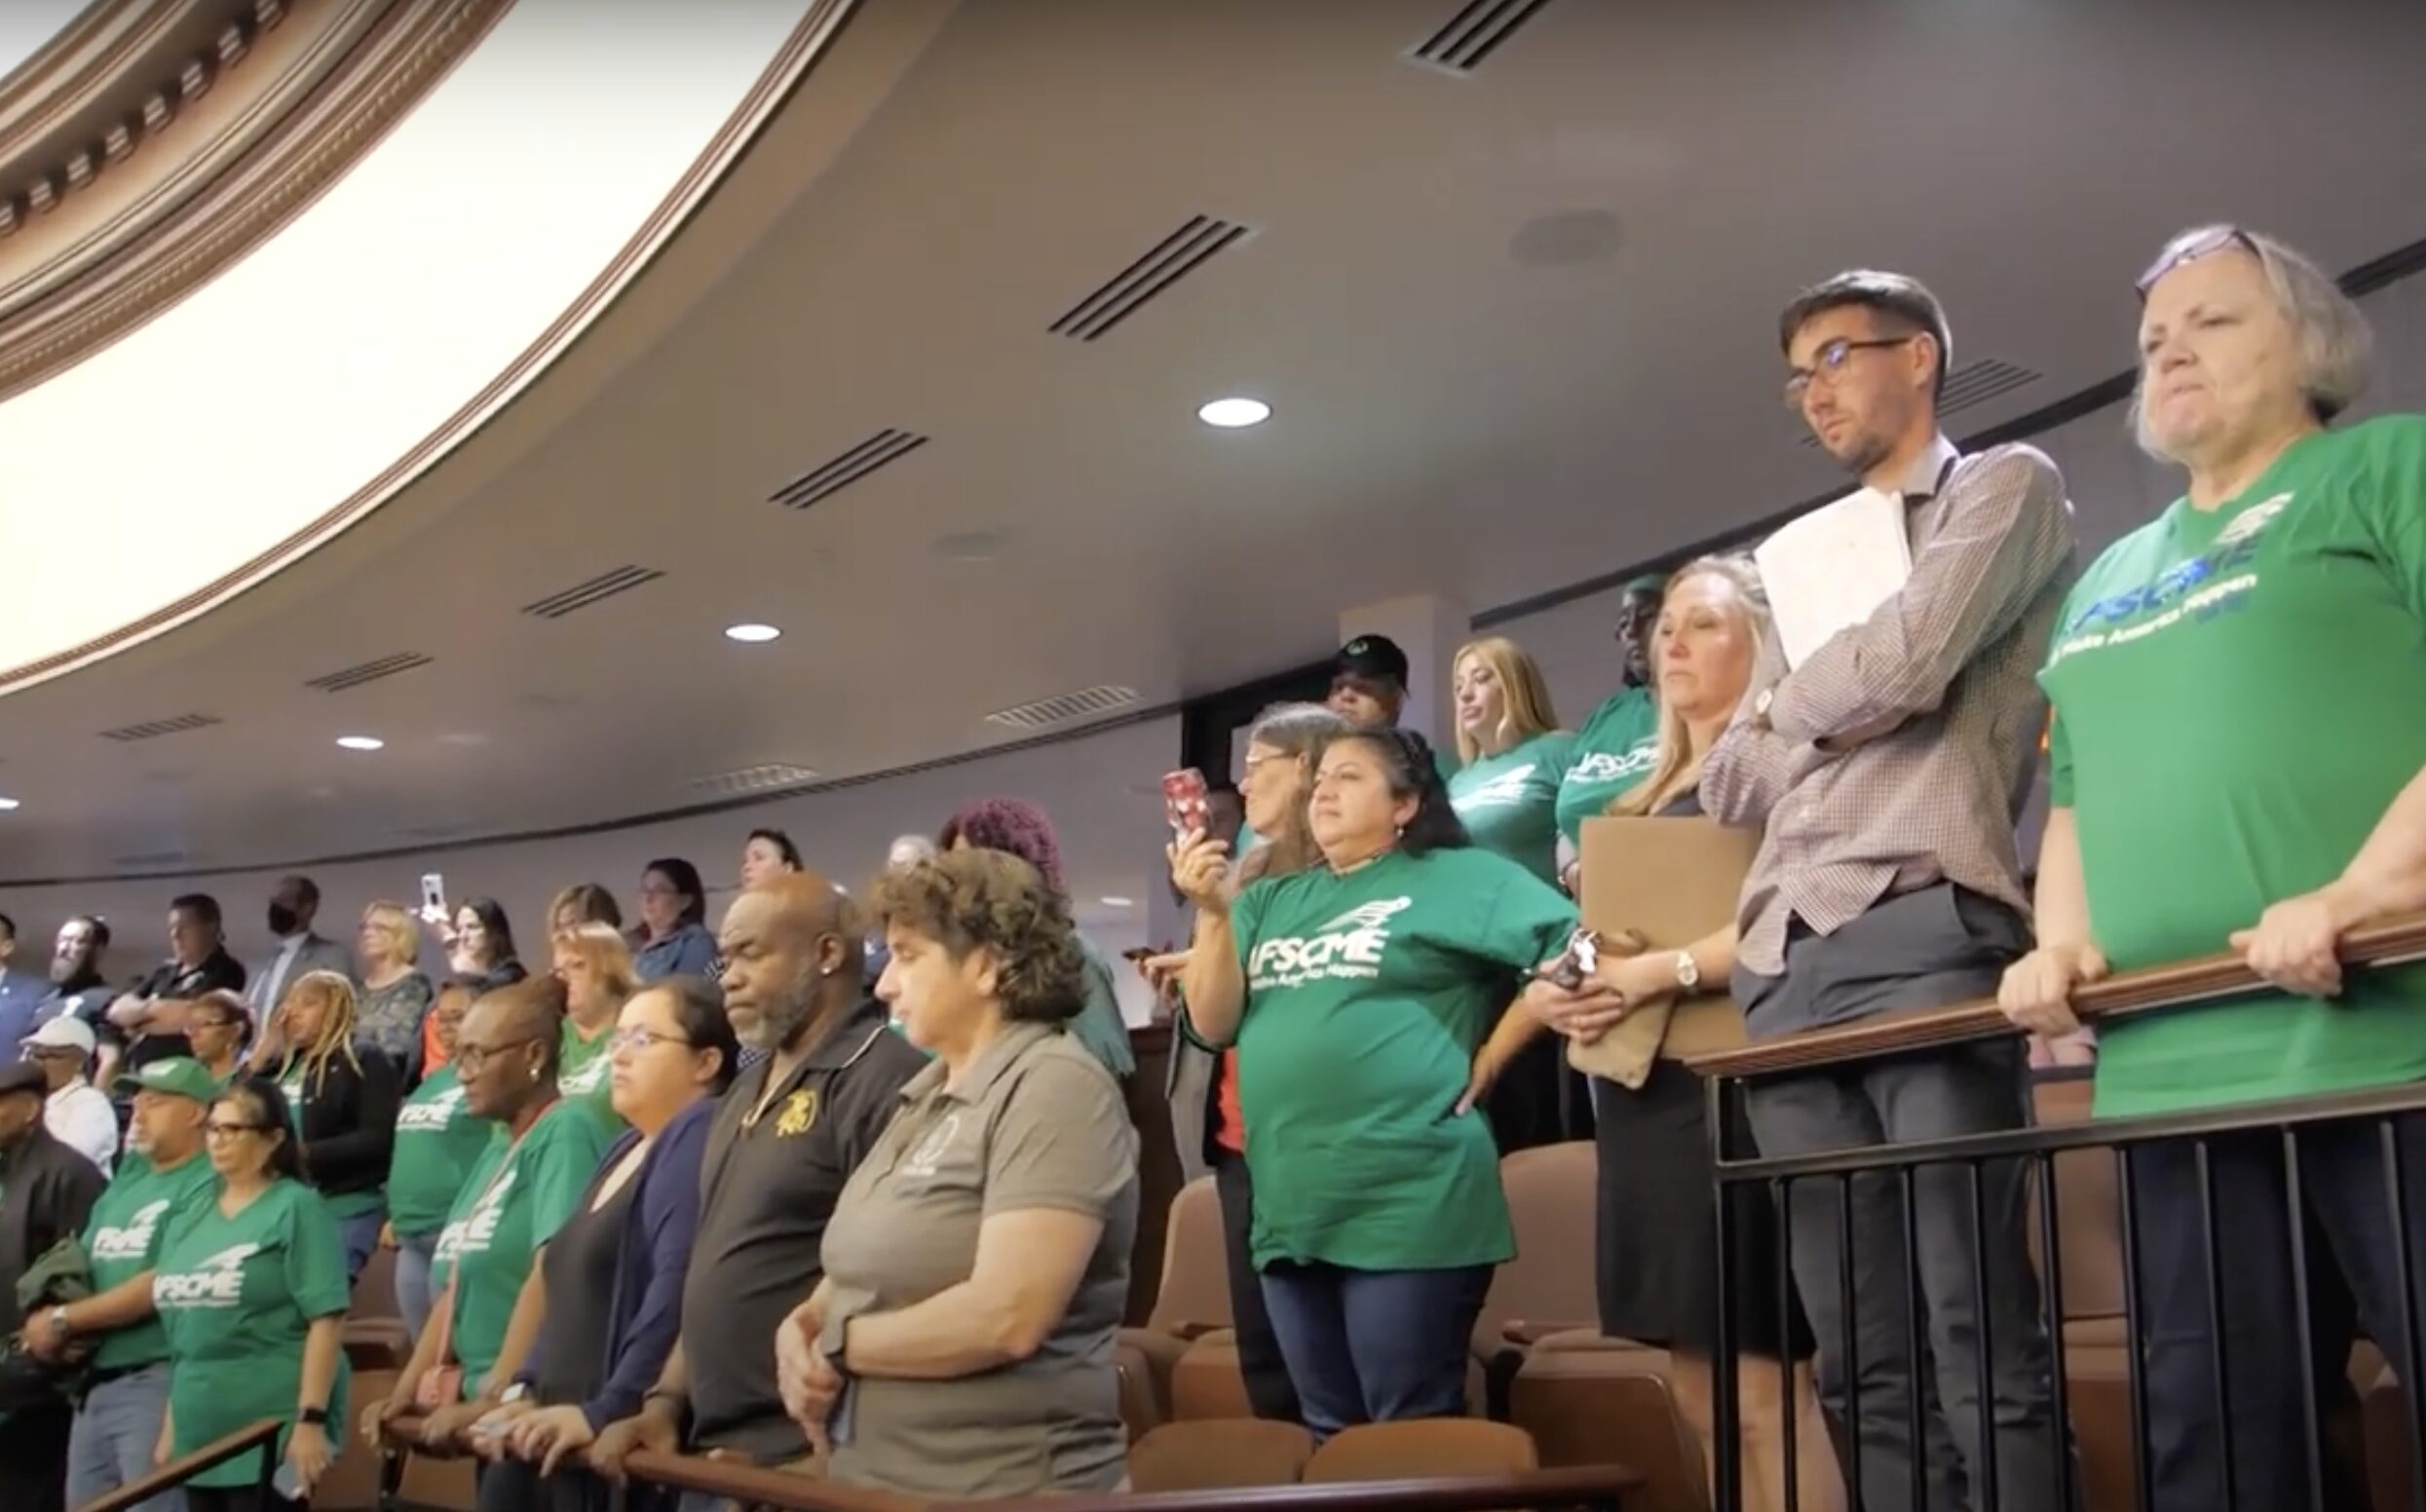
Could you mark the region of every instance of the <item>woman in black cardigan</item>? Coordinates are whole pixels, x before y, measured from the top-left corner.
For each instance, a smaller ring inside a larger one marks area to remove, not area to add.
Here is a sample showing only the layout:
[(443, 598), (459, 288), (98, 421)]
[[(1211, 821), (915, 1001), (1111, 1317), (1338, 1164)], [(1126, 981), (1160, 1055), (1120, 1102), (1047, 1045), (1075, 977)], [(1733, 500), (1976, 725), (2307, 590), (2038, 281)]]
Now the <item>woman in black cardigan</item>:
[(356, 992), (348, 978), (332, 971), (312, 971), (290, 985), (266, 1033), (258, 1065), (275, 1058), (275, 1076), (292, 1110), (307, 1180), (321, 1192), (339, 1221), (350, 1280), (358, 1276), (375, 1248), (385, 1216), (384, 1191), (401, 1094), (398, 1070), (383, 1052), (355, 1044)]

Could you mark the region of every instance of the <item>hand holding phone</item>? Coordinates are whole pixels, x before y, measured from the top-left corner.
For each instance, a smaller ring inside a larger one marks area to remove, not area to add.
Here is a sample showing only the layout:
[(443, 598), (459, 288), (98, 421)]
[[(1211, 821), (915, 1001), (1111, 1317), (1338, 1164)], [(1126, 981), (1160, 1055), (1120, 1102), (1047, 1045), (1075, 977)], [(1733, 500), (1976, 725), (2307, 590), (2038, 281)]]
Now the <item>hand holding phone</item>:
[(447, 913), (442, 874), (431, 873), (421, 877), (421, 913), (425, 922), (436, 923), (443, 921)]
[(1191, 767), (1165, 774), (1161, 781), (1166, 804), (1166, 816), (1175, 836), (1205, 832), (1209, 826), (1207, 779), (1201, 770)]

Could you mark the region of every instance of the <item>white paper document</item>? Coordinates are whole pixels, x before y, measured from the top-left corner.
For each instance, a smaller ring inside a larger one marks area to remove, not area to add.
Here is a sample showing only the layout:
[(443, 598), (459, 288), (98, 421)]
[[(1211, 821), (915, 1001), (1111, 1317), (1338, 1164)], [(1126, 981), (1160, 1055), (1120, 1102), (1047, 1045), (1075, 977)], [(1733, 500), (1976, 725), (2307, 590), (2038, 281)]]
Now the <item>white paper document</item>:
[(1792, 521), (1767, 538), (1754, 552), (1789, 668), (1800, 666), (1816, 649), (1840, 630), (1864, 622), (1906, 582), (1911, 570), (1911, 548), (1902, 495), (1864, 488)]

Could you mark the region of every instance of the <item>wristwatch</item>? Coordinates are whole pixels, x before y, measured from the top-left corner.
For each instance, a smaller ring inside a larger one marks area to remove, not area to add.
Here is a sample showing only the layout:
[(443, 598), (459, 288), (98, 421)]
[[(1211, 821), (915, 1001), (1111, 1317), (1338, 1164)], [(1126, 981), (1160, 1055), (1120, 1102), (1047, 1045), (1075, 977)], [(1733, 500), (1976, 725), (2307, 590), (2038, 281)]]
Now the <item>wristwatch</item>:
[(1675, 976), (1680, 989), (1688, 994), (1697, 990), (1701, 981), (1701, 974), (1697, 963), (1689, 951), (1679, 951), (1676, 958)]
[(297, 1410), (296, 1420), (299, 1424), (325, 1427), (328, 1422), (328, 1411), (323, 1407), (304, 1407)]
[(66, 1307), (62, 1305), (54, 1305), (48, 1315), (48, 1327), (56, 1342), (64, 1342), (74, 1333), (66, 1313)]

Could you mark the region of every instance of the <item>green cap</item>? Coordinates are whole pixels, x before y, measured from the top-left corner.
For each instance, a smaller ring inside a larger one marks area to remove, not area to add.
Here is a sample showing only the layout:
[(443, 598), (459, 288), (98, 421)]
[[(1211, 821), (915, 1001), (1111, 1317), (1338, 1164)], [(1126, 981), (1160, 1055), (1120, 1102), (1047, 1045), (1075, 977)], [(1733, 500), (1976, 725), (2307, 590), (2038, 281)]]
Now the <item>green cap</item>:
[(201, 1062), (189, 1057), (171, 1057), (151, 1062), (136, 1071), (117, 1077), (116, 1086), (120, 1091), (145, 1091), (188, 1098), (207, 1105), (219, 1095), (223, 1086)]
[(1638, 593), (1663, 594), (1670, 575), (1667, 571), (1652, 571), (1639, 574), (1624, 583), (1620, 594), (1627, 596)]

